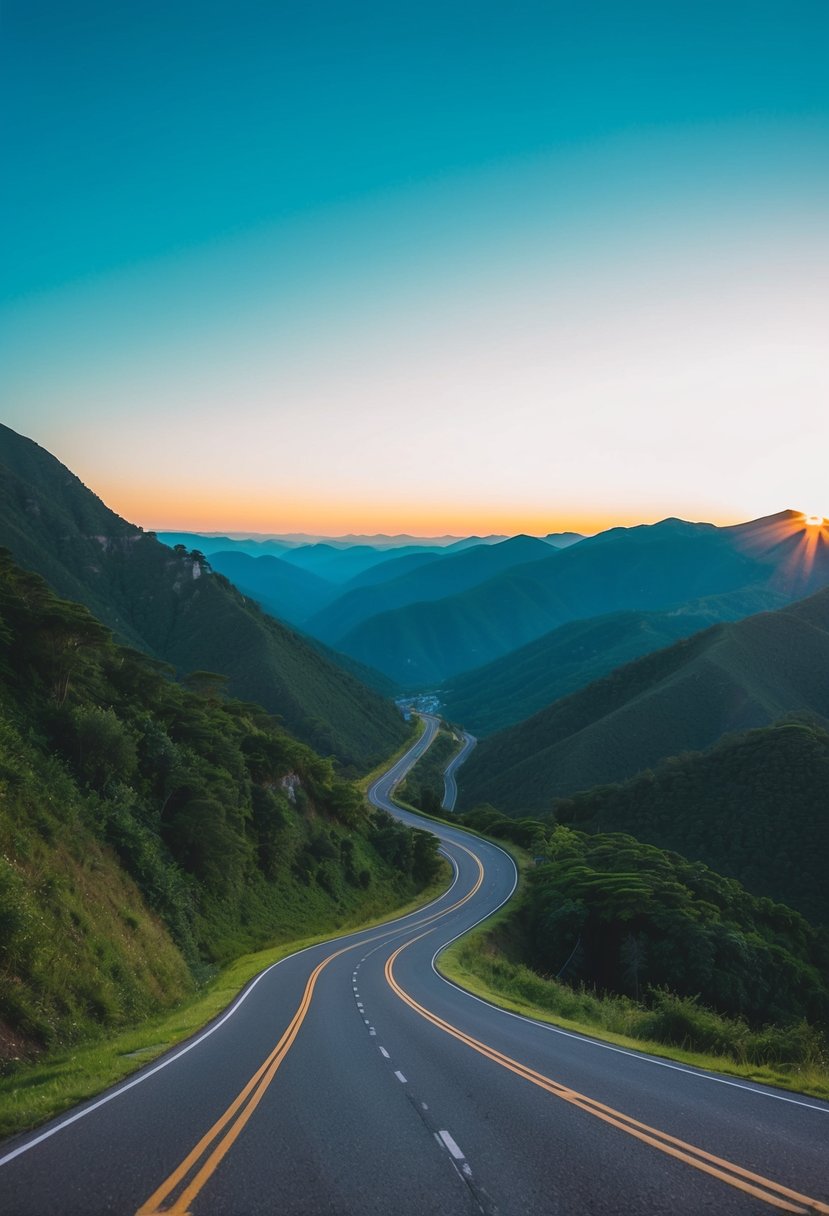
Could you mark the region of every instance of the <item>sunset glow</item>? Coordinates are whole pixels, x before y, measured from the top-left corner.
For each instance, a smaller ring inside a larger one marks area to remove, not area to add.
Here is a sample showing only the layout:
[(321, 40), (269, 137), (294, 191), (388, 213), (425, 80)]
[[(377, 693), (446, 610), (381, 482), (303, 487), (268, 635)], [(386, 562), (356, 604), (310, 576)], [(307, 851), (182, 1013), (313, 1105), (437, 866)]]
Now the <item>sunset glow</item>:
[[(825, 220), (829, 126), (820, 6), (799, 26), (788, 6), (596, 6), (532, 4), (518, 18), (504, 5), (458, 6), (424, 2), (414, 19), (394, 5), (354, 12), (349, 6), (257, 5), (251, 22), (222, 7), (198, 13), (196, 41), (180, 37), (173, 6), (101, 5), (107, 21), (79, 23), (71, 6), (50, 4), (48, 21), (8, 21), (0, 80), (4, 111), (16, 115), (0, 203), (6, 242), (0, 300), (3, 421), (58, 455), (116, 510), (146, 528), (436, 534), (595, 531), (673, 516), (727, 524), (822, 500), (825, 484), (829, 230)], [(178, 48), (160, 91), (156, 75), (160, 44)]]

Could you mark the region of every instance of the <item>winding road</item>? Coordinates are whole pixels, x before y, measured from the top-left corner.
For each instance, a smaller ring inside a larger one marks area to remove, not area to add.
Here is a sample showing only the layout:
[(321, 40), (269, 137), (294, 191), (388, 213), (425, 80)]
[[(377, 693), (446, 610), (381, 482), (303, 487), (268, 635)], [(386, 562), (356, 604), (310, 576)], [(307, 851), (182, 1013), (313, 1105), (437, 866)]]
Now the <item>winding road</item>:
[(442, 809), (450, 811), (454, 810), (458, 792), (456, 780), (457, 769), (465, 762), (477, 742), (477, 738), (464, 730), (463, 735), (463, 743), (460, 749), (447, 766), (444, 772), (444, 795), (442, 803)]
[(392, 788), (433, 739), (438, 723), (427, 716), (424, 736), (370, 791), (371, 801), (413, 825), (436, 832), (456, 874), (449, 890), (429, 907), (380, 927), (349, 934), (290, 956), (261, 974), (229, 1009), (204, 1031), (107, 1093), (38, 1130), (0, 1146), (0, 1209), (11, 1216), (190, 1213), (194, 1216), (306, 1216), (374, 1213), (380, 1216), (452, 1216), (456, 1214), (681, 1214), (829, 1213), (829, 1104), (703, 1072), (606, 1045), (496, 1009), (442, 979), (435, 966), (439, 950), (506, 901), (516, 882), (515, 864), (500, 848), (464, 832), (391, 808)]

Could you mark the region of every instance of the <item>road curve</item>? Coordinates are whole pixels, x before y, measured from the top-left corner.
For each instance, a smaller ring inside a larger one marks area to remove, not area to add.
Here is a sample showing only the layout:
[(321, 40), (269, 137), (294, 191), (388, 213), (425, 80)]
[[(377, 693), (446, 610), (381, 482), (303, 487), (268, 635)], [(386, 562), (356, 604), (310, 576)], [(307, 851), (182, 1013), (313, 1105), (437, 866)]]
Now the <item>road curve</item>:
[(460, 750), (450, 762), (444, 773), (444, 795), (441, 808), (448, 811), (454, 811), (458, 793), (456, 779), (456, 772), (467, 759), (477, 742), (477, 738), (464, 730), (463, 735), (463, 744)]
[[(133, 1215), (222, 1216), (375, 1213), (379, 1216), (566, 1214), (744, 1214), (776, 1211), (829, 1213), (826, 1143), (829, 1138), (829, 1104), (719, 1077), (618, 1049), (497, 1010), (442, 979), (434, 963), (442, 948), (508, 898), (515, 882), (515, 865), (501, 849), (462, 831), (393, 809), (398, 818), (436, 833), (456, 872), (452, 887), (429, 907), (395, 921), (309, 948), (267, 969), (211, 1027), (123, 1084), (35, 1132), (0, 1146), (0, 1209), (16, 1216)], [(374, 805), (389, 808), (392, 789), (435, 736), (437, 721), (427, 717), (424, 736), (369, 792)]]

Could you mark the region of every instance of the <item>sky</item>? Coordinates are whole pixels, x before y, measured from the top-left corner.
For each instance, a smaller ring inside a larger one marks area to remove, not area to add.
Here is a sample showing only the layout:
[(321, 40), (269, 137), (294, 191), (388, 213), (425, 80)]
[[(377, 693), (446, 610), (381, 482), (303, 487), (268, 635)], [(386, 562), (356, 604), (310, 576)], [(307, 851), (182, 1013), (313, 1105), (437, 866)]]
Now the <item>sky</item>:
[(660, 0), (365, 2), (60, 2), (5, 0), (0, 9), (0, 94), (4, 179), (0, 200), (0, 381), (3, 422), (50, 449), (120, 514), (148, 528), (341, 534), (593, 531), (676, 515), (726, 524), (790, 508), (829, 515), (829, 343), (829, 9), (824, 0)]

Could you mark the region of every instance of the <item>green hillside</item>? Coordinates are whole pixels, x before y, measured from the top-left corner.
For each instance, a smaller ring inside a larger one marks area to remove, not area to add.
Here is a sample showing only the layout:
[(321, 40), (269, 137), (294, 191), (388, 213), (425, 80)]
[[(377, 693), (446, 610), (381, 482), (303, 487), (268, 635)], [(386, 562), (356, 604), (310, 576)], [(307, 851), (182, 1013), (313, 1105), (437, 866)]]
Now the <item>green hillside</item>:
[(726, 733), (764, 726), (792, 712), (807, 711), (829, 718), (829, 593), (827, 589), (810, 598), (807, 604), (753, 616), (736, 623), (717, 626), (626, 665), (581, 690), (552, 704), (527, 720), (482, 741), (459, 775), (461, 806), (486, 802), (515, 815), (547, 811), (553, 799), (604, 783), (623, 780), (669, 756), (708, 747)]
[[(306, 622), (309, 632), (335, 646), (362, 622), (397, 608), (445, 598), (475, 586), (506, 570), (550, 556), (551, 546), (541, 540), (527, 536), (517, 536), (493, 545), (480, 545), (450, 554), (439, 555), (430, 563), (407, 569), (396, 578), (384, 580), (382, 584), (354, 587)], [(397, 557), (398, 564), (406, 559)]]
[(229, 694), (254, 701), (282, 717), (288, 729), (319, 751), (335, 755), (347, 771), (366, 771), (405, 740), (407, 729), (393, 705), (337, 666), (293, 631), (263, 613), (195, 552), (171, 549), (114, 514), (66, 468), (35, 444), (0, 425), (0, 540), (22, 565), (40, 574), (59, 594), (84, 603), (125, 642), (171, 664), (180, 675), (202, 668), (226, 675)]
[[(674, 520), (628, 529), (613, 529), (534, 562), (508, 570), (465, 591), (425, 605), (418, 603), (382, 612), (356, 625), (337, 640), (337, 648), (411, 686), (433, 687), (512, 652), (568, 622), (625, 611), (646, 612), (671, 610), (702, 600), (749, 593), (748, 613), (798, 599), (829, 584), (829, 546), (820, 544), (811, 552), (802, 515), (785, 511), (777, 516), (728, 529)], [(755, 598), (764, 592), (772, 597), (764, 603)], [(723, 619), (736, 615), (729, 608)]]
[(664, 613), (622, 613), (571, 622), (489, 664), (454, 677), (440, 694), (446, 717), (462, 723), (481, 738), (525, 719), (547, 705), (579, 689), (631, 660), (669, 645), (733, 614), (735, 619), (762, 608), (777, 607), (778, 598), (770, 591), (716, 597)]
[[(750, 894), (740, 883), (701, 864), (619, 833), (585, 834), (560, 825), (502, 820), (492, 811), (466, 816), (469, 825), (523, 843), (531, 830), (536, 863), (517, 902), (491, 935), (487, 952), (494, 971), (512, 972), (511, 997), (544, 995), (539, 976), (551, 981), (551, 1007), (579, 1020), (594, 1020), (639, 1037), (702, 1051), (732, 1054), (743, 1061), (817, 1062), (825, 1050), (829, 1011), (829, 938), (824, 928), (815, 928), (790, 907)], [(537, 975), (526, 977), (513, 964), (528, 965)], [(498, 947), (506, 952), (506, 960), (498, 960)]]
[(130, 1023), (181, 998), (214, 965), (277, 940), (295, 938), (406, 902), (435, 872), (434, 838), (405, 830), (383, 814), (375, 815), (356, 790), (336, 777), (331, 764), (291, 737), (259, 706), (222, 699), (220, 684), (210, 673), (195, 674), (188, 689), (171, 681), (159, 663), (113, 643), (109, 632), (82, 606), (57, 598), (37, 575), (20, 570), (4, 552), (0, 560), (0, 1058), (86, 1038), (105, 1028)]
[(709, 752), (677, 756), (623, 783), (598, 787), (553, 804), (555, 819), (590, 832), (627, 832), (641, 840), (677, 851), (741, 881), (750, 891), (788, 904), (815, 923), (829, 924), (829, 887), (826, 881), (826, 860), (829, 856), (829, 733), (813, 722), (789, 721), (724, 739)]

